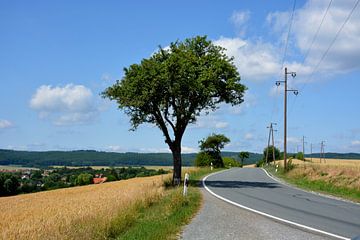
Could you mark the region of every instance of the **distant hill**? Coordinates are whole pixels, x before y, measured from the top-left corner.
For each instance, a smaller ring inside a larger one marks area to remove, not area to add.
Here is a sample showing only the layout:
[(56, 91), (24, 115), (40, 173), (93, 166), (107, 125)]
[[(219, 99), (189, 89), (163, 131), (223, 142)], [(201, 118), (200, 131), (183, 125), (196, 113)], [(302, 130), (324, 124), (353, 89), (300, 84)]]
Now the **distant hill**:
[[(19, 165), (29, 167), (45, 167), (54, 165), (69, 166), (130, 166), (153, 165), (165, 166), (172, 165), (172, 155), (169, 153), (141, 153), (129, 152), (125, 153), (105, 152), (90, 150), (66, 151), (46, 151), (42, 152), (34, 151), (27, 151), (5, 150), (0, 149), (0, 165)], [(196, 156), (196, 153), (190, 153), (188, 154), (183, 154), (182, 157), (184, 166), (190, 166), (194, 165), (194, 160)], [(262, 154), (250, 153), (250, 158), (245, 160), (245, 164), (252, 164), (262, 158)], [(223, 152), (221, 156), (228, 157), (233, 157), (239, 160), (237, 152)]]
[[(325, 158), (334, 159), (359, 159), (360, 161), (360, 153), (336, 153), (329, 152), (325, 153)], [(314, 153), (312, 154), (305, 154), (306, 157), (309, 157), (320, 158), (320, 154), (318, 153)]]

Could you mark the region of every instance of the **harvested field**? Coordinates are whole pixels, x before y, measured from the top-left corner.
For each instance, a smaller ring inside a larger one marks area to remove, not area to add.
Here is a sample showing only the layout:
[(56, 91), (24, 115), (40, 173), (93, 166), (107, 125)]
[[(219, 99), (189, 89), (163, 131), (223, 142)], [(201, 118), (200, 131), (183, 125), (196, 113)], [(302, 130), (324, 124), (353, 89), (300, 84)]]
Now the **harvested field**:
[[(284, 178), (292, 183), (310, 190), (318, 191), (350, 199), (355, 201), (360, 202), (360, 160), (329, 159), (324, 160), (320, 163), (319, 159), (313, 159), (312, 162), (308, 158), (306, 162), (292, 158), (292, 163), (295, 167), (286, 173), (280, 174)], [(277, 164), (283, 166), (283, 161), (277, 161)]]
[[(319, 158), (306, 158), (306, 160), (305, 162), (301, 160), (296, 159), (292, 159), (292, 163), (297, 164), (316, 164), (332, 166), (340, 166), (359, 167), (360, 169), (360, 160), (339, 159), (322, 159), (321, 164)], [(279, 160), (275, 162), (279, 163), (277, 164), (283, 165), (283, 160)]]
[(91, 185), (22, 195), (0, 198), (0, 229), (0, 239), (105, 239), (108, 231), (111, 226), (112, 219), (122, 216), (127, 217), (131, 216), (133, 210), (138, 203), (142, 204), (150, 203), (158, 199), (164, 193), (163, 184), (163, 179), (169, 177), (169, 175), (161, 175), (152, 177), (138, 178), (95, 185)]

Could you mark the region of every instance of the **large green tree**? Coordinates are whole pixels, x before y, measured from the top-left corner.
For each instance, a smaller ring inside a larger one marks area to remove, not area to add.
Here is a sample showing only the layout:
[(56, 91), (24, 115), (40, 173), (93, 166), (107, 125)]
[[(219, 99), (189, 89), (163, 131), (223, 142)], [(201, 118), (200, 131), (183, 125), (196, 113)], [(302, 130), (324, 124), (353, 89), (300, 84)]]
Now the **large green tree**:
[(171, 43), (169, 48), (161, 48), (149, 58), (143, 60), (138, 64), (134, 64), (124, 69), (124, 77), (108, 88), (103, 93), (104, 97), (117, 101), (118, 105), (130, 118), (133, 131), (142, 123), (155, 124), (162, 132), (173, 155), (173, 183), (178, 184), (181, 180), (181, 142), (188, 124), (194, 123), (202, 111), (207, 113), (216, 109), (221, 102), (229, 103), (235, 105), (243, 103), (243, 95), (246, 87), (240, 83), (240, 76), (233, 63), (233, 59), (226, 56), (224, 48), (215, 45), (204, 36), (195, 37)]

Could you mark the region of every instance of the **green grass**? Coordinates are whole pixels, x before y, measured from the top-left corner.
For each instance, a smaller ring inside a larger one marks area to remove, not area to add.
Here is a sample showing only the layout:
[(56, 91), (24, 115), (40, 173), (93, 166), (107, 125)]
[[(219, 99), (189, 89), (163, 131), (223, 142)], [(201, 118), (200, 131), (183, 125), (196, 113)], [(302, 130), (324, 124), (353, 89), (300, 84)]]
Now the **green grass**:
[(110, 225), (108, 236), (109, 239), (124, 239), (128, 240), (137, 239), (176, 239), (183, 226), (189, 223), (194, 215), (197, 213), (200, 208), (202, 200), (202, 196), (199, 187), (200, 181), (203, 177), (211, 172), (209, 168), (202, 168), (197, 171), (190, 174), (190, 185), (188, 191), (188, 196), (183, 197), (183, 187), (168, 187), (163, 197), (151, 202), (137, 204), (133, 209), (129, 209), (129, 213), (121, 213), (118, 218), (114, 219)]
[(275, 172), (275, 168), (272, 166), (265, 167), (270, 173), (283, 180), (291, 184), (303, 189), (318, 192), (323, 193), (342, 198), (351, 200), (356, 202), (360, 202), (360, 191), (356, 189), (352, 189), (345, 187), (336, 186), (329, 182), (321, 180), (309, 180), (306, 176), (302, 175), (295, 177), (289, 177), (287, 173), (285, 173), (282, 168), (277, 172)]

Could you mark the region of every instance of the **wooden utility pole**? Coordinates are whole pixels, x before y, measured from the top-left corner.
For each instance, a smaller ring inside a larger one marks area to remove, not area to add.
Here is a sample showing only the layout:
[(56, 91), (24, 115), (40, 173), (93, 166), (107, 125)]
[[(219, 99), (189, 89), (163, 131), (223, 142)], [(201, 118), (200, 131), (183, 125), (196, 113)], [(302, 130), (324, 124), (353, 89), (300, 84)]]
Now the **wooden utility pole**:
[(305, 140), (305, 136), (303, 136), (302, 141), (303, 155), (303, 161), (305, 161), (305, 142), (306, 144)]
[(325, 159), (324, 146), (324, 141), (321, 141), (320, 157), (320, 164), (322, 161), (322, 159), (325, 163)]
[[(272, 140), (273, 152), (272, 150), (273, 156), (273, 161), (275, 165), (275, 159), (276, 161), (275, 156), (275, 148), (274, 135), (274, 131), (276, 131), (278, 130), (274, 130), (272, 127)], [(275, 123), (274, 123), (275, 125), (277, 124)]]
[(266, 128), (271, 128), (269, 130), (268, 141), (267, 145), (266, 154), (265, 162), (268, 163), (268, 155), (270, 143), (270, 138), (271, 132), (272, 124), (269, 125), (271, 126)]
[(270, 146), (270, 137), (272, 140), (272, 149), (273, 161), (275, 161), (275, 151), (274, 140), (274, 136), (273, 131), (274, 133), (273, 125), (276, 125), (276, 123), (270, 123), (270, 126), (266, 127), (269, 128), (269, 132), (267, 148), (266, 155), (266, 163), (268, 163), (268, 154)]
[(282, 83), (284, 83), (284, 169), (286, 172), (287, 168), (287, 92), (290, 91), (292, 91), (296, 96), (298, 93), (298, 91), (293, 89), (289, 90), (287, 88), (287, 75), (290, 74), (293, 78), (296, 76), (296, 72), (288, 72), (286, 66), (285, 68), (284, 81), (276, 81), (276, 85), (278, 86)]

